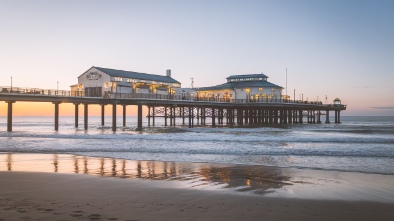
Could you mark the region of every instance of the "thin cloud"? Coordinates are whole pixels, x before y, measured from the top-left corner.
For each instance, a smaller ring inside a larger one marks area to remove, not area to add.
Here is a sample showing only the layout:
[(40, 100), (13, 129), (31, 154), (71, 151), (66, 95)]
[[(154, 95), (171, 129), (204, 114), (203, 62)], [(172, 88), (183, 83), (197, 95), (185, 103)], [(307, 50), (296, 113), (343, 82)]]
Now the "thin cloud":
[(383, 106), (379, 107), (370, 107), (375, 109), (390, 110), (394, 110), (394, 106)]
[(376, 86), (368, 85), (364, 85), (366, 86), (351, 86), (354, 88), (359, 88), (363, 89), (368, 88), (376, 88)]

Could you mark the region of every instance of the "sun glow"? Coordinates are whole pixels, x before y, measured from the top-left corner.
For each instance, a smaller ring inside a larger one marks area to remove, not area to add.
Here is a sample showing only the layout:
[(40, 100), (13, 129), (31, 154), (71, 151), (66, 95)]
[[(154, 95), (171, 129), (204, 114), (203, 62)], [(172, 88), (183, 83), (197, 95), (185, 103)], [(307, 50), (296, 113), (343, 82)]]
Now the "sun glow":
[[(13, 116), (53, 116), (55, 112), (54, 104), (46, 102), (45, 103), (39, 102), (14, 102), (13, 105)], [(59, 116), (74, 116), (75, 110), (74, 105), (69, 103), (64, 103), (59, 105)], [(88, 110), (89, 116), (101, 116), (101, 105), (90, 105)], [(133, 105), (132, 107), (131, 105), (126, 107), (126, 114), (129, 116), (137, 116), (137, 106)], [(0, 116), (7, 116), (7, 103), (3, 102), (0, 102)], [(105, 105), (105, 115), (109, 117), (112, 113), (112, 105)], [(122, 108), (119, 104), (117, 107), (117, 115), (120, 116), (122, 115)], [(79, 115), (82, 116), (83, 114), (83, 105), (79, 105)], [(145, 106), (143, 109), (143, 113), (147, 113)]]

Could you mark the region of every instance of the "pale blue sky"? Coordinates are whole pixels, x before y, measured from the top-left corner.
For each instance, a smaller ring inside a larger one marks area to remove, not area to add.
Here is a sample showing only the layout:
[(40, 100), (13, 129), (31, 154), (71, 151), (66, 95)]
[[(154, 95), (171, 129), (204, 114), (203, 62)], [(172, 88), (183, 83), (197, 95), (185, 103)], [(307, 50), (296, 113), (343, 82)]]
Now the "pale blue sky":
[(349, 0), (335, 1), (313, 0), (237, 1), (61, 1), (36, 1), (0, 0), (0, 85), (9, 86), (12, 75), (14, 86), (45, 88), (56, 88), (57, 80), (62, 90), (77, 82), (77, 77), (92, 66), (96, 66), (165, 75), (165, 69), (172, 69), (173, 77), (181, 82), (184, 87), (190, 86), (190, 77), (195, 78), (195, 86), (206, 86), (224, 83), (227, 76), (238, 74), (263, 73), (269, 76), (269, 81), (285, 87), (285, 68), (288, 68), (288, 94), (292, 96), (295, 88), (297, 100), (302, 93), (310, 100), (324, 100), (326, 94), (331, 102), (336, 96), (349, 106), (346, 115), (394, 115), (394, 1), (375, 1)]

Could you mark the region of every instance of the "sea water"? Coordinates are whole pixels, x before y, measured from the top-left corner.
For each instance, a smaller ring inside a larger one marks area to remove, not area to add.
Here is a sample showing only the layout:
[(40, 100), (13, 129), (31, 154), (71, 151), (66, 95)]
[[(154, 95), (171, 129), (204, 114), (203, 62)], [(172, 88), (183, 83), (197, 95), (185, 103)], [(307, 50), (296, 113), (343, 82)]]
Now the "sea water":
[(113, 133), (111, 118), (106, 118), (106, 126), (101, 126), (101, 117), (89, 117), (89, 130), (83, 130), (83, 122), (80, 122), (79, 128), (74, 127), (74, 117), (59, 117), (59, 131), (54, 131), (54, 117), (13, 117), (13, 132), (7, 132), (6, 117), (0, 118), (0, 152), (7, 153), (59, 153), (83, 156), (100, 157), (134, 160), (150, 160), (180, 162), (194, 162), (223, 163), (302, 168), (384, 174), (394, 174), (394, 117), (369, 117), (341, 116), (342, 124), (299, 124), (276, 126), (252, 127), (198, 127), (190, 128), (183, 126), (181, 120), (177, 119), (176, 127), (164, 127), (163, 119), (156, 119), (156, 127), (149, 127), (145, 118), (143, 131), (136, 131), (136, 117), (128, 117), (126, 127), (121, 127), (122, 121), (121, 117), (117, 119), (118, 125), (117, 131)]

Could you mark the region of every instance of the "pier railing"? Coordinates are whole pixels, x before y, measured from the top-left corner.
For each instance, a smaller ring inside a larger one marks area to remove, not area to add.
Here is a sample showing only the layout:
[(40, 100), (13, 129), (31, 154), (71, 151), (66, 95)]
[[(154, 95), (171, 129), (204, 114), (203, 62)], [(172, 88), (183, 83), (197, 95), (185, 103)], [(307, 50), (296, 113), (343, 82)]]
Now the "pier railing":
[(112, 93), (108, 92), (100, 93), (85, 93), (81, 91), (73, 91), (50, 89), (29, 88), (15, 87), (0, 87), (0, 94), (20, 95), (37, 96), (50, 96), (73, 97), (99, 98), (112, 99), (140, 99), (163, 100), (199, 102), (218, 103), (235, 103), (239, 104), (254, 103), (279, 103), (300, 104), (319, 105), (327, 107), (342, 106), (346, 105), (328, 104), (324, 104), (320, 101), (308, 101), (285, 99), (280, 99), (273, 97), (272, 98), (266, 97), (254, 97), (250, 99), (236, 99), (228, 98), (210, 97), (194, 96), (190, 95), (186, 96), (182, 95), (172, 95), (136, 93), (132, 94), (128, 93)]

